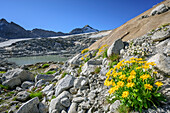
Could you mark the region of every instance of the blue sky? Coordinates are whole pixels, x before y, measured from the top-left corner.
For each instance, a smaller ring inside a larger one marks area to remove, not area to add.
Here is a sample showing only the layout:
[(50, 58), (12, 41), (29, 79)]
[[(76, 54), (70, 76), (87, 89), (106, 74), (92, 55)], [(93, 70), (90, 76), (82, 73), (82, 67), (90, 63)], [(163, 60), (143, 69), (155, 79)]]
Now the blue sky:
[(8, 22), (12, 21), (20, 25), (26, 29), (30, 30), (34, 28), (39, 28), (43, 29), (56, 31), (69, 32), (74, 28), (83, 27), (83, 26), (88, 24), (92, 27), (101, 30), (107, 30), (116, 28), (138, 15), (149, 9), (154, 5), (164, 0), (0, 0), (0, 18), (5, 18)]

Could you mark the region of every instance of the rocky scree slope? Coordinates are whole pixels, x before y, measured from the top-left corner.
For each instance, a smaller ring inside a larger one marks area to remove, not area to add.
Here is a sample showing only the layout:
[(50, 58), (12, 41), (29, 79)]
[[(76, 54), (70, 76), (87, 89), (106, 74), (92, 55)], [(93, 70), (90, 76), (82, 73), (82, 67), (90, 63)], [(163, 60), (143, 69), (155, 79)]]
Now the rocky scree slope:
[[(106, 101), (106, 97), (110, 94), (108, 92), (109, 88), (103, 85), (106, 78), (106, 73), (110, 70), (108, 65), (110, 61), (109, 58), (96, 57), (96, 51), (99, 50), (95, 50), (84, 53), (80, 53), (75, 56), (71, 59), (64, 63), (59, 62), (50, 64), (48, 63), (50, 66), (45, 67), (45, 64), (26, 65), (19, 68), (9, 69), (5, 73), (1, 75), (1, 80), (0, 99), (1, 103), (0, 107), (0, 111), (3, 112), (30, 113), (30, 111), (36, 113), (102, 113), (113, 113), (118, 112), (117, 110), (121, 103), (122, 102), (118, 100), (111, 104)], [(132, 57), (143, 57), (149, 62), (153, 61), (157, 64), (154, 70), (158, 72), (157, 76), (157, 80), (163, 82), (161, 93), (167, 98), (167, 102), (163, 102), (157, 109), (153, 107), (147, 110), (143, 109), (144, 113), (170, 113), (170, 88), (170, 77), (169, 79), (170, 73), (170, 54), (169, 46), (170, 26), (166, 25), (156, 29), (155, 30), (135, 39), (129, 40), (128, 42), (124, 42), (120, 39), (116, 40), (108, 49), (107, 54), (110, 55), (117, 52), (121, 58), (117, 60), (125, 59), (127, 60)], [(89, 59), (85, 62), (81, 58), (86, 56)], [(1, 86), (9, 86), (10, 90), (4, 89), (6, 88)], [(50, 71), (54, 71), (54, 74), (46, 74)], [(39, 73), (40, 69), (44, 71), (44, 73)], [(39, 93), (34, 96), (31, 95), (36, 92)], [(95, 68), (99, 68), (98, 72)], [(134, 113), (134, 109), (130, 112)]]
[(123, 41), (125, 41), (139, 37), (140, 37), (147, 33), (147, 32), (152, 30), (155, 29), (163, 24), (168, 23), (170, 23), (170, 4), (170, 0), (166, 0), (154, 6), (150, 9), (132, 19), (128, 21), (124, 24), (117, 28), (111, 31), (110, 35), (109, 35), (103, 38), (90, 46), (90, 49), (93, 50), (99, 48), (100, 46), (105, 44), (110, 45), (116, 40), (120, 38), (122, 38)]

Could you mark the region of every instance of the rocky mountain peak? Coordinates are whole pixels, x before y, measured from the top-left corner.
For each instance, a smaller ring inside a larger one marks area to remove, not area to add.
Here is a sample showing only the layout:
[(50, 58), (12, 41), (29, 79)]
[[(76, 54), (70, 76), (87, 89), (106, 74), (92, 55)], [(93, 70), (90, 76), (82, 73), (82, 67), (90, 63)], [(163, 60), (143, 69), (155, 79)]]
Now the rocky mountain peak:
[(82, 28), (76, 28), (71, 31), (70, 34), (76, 34), (83, 33), (94, 32), (98, 32), (100, 30), (95, 29), (88, 25), (86, 25)]
[(3, 18), (1, 19), (0, 20), (0, 24), (4, 23), (2, 24), (8, 24), (8, 22)]

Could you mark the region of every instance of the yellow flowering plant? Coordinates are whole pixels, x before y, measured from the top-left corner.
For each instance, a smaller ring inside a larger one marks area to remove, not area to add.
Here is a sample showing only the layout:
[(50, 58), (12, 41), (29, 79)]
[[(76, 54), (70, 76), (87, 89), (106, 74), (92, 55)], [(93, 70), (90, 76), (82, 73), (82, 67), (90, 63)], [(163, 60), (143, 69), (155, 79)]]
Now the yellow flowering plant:
[[(157, 72), (153, 71), (156, 64), (153, 62), (149, 62), (145, 61), (144, 62), (142, 58), (134, 58), (134, 57), (129, 60), (130, 61), (125, 61), (124, 59), (118, 63), (115, 67), (111, 68), (106, 74), (107, 77), (104, 83), (104, 85), (108, 86), (110, 87), (109, 92), (110, 96), (109, 97), (111, 101), (108, 101), (112, 103), (116, 100), (121, 100), (122, 104), (128, 106), (128, 107), (136, 110), (142, 112), (142, 109), (145, 108), (147, 109), (148, 108), (152, 105), (156, 106), (159, 105), (159, 101), (165, 101), (165, 98), (159, 93), (158, 92), (163, 84), (163, 83), (159, 81), (155, 82), (155, 74), (156, 76)], [(115, 97), (114, 99), (112, 98)]]

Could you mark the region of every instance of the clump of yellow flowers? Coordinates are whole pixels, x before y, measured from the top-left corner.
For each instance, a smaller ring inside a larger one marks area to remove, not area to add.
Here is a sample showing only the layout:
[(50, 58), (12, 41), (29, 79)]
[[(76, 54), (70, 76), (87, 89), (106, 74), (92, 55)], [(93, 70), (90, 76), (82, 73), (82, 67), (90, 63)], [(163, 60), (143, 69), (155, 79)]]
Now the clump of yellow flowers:
[[(148, 108), (152, 105), (157, 106), (155, 105), (159, 104), (159, 100), (164, 100), (164, 97), (159, 93), (158, 92), (163, 84), (163, 83), (159, 81), (155, 82), (156, 80), (155, 75), (158, 73), (155, 71), (153, 71), (156, 64), (153, 62), (149, 62), (145, 61), (141, 58), (136, 58), (132, 57), (129, 61), (125, 61), (124, 59), (118, 63), (115, 67), (110, 69), (106, 74), (107, 77), (104, 83), (104, 85), (108, 86), (110, 87), (109, 91), (110, 97), (111, 99), (114, 95), (115, 97), (115, 98), (121, 100), (122, 104), (124, 104), (129, 107), (141, 112), (143, 108)], [(114, 101), (116, 99), (112, 100)]]
[(106, 44), (102, 45), (99, 49), (98, 54), (99, 55), (105, 50), (108, 45)]
[(87, 48), (83, 50), (82, 49), (81, 54), (83, 54), (89, 51), (89, 49)]

